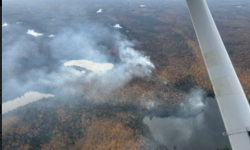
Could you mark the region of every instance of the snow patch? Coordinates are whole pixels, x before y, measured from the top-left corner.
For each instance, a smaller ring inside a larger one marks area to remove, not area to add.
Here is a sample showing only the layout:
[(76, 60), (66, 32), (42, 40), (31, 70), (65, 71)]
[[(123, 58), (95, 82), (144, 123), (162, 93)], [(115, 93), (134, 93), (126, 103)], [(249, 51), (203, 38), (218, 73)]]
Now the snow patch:
[(43, 34), (41, 33), (36, 32), (33, 30), (29, 30), (28, 29), (27, 34), (31, 35), (35, 37), (39, 36), (43, 36)]
[(56, 36), (52, 34), (47, 37), (52, 38)]
[(55, 96), (51, 94), (47, 94), (36, 92), (30, 91), (26, 93), (22, 96), (6, 102), (4, 103), (2, 103), (2, 112), (3, 114), (8, 113), (8, 112), (16, 109), (22, 106), (24, 106), (28, 104), (45, 98), (50, 98)]
[(98, 73), (102, 73), (107, 71), (113, 69), (114, 65), (111, 63), (98, 63), (88, 60), (83, 59), (81, 60), (74, 60), (68, 61), (64, 63), (64, 66), (76, 66), (81, 67), (88, 70)]
[(3, 26), (1, 27), (4, 27), (9, 26), (7, 25), (9, 24), (5, 23), (1, 25)]
[(120, 25), (120, 24), (117, 24), (112, 27), (120, 29), (122, 28)]
[(101, 8), (95, 13), (102, 13), (102, 9)]

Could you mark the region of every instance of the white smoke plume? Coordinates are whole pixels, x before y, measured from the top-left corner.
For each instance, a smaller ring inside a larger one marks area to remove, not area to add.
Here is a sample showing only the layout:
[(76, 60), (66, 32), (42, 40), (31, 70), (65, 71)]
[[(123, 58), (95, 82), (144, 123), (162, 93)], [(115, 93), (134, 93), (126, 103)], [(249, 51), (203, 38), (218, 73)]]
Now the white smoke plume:
[[(108, 93), (115, 89), (121, 87), (135, 77), (142, 77), (149, 76), (154, 67), (149, 57), (134, 49), (134, 44), (121, 35), (117, 32), (110, 29), (99, 24), (91, 22), (86, 22), (80, 25), (75, 23), (71, 27), (65, 28), (63, 27), (55, 33), (57, 36), (47, 39), (31, 38), (25, 34), (27, 22), (21, 26), (13, 26), (11, 30), (5, 29), (3, 32), (2, 44), (3, 53), (3, 79), (3, 100), (13, 99), (16, 96), (26, 92), (35, 90), (52, 93), (56, 96), (74, 96), (78, 97), (84, 96), (92, 99), (100, 92)], [(86, 71), (80, 71), (76, 68), (67, 66), (74, 66), (83, 67)], [(36, 33), (32, 36), (39, 36), (43, 33), (38, 33), (32, 30), (28, 33)], [(104, 71), (101, 75), (96, 71)], [(47, 29), (35, 29), (45, 31)], [(13, 94), (13, 89), (16, 89)]]
[(25, 93), (23, 96), (16, 98), (12, 100), (10, 100), (4, 103), (2, 103), (2, 114), (4, 114), (10, 111), (14, 110), (18, 108), (29, 104), (42, 99), (54, 97), (54, 95), (50, 94), (46, 94), (37, 92), (33, 92), (32, 91)]
[(190, 93), (190, 94), (187, 95), (186, 100), (182, 103), (180, 104), (182, 113), (183, 115), (187, 115), (191, 116), (192, 115), (196, 115), (202, 112), (206, 105), (205, 104), (205, 100), (204, 102), (205, 96), (204, 98), (205, 92), (205, 91), (199, 88), (195, 89), (192, 89)]
[(151, 119), (148, 117), (144, 118), (144, 123), (148, 125), (151, 132), (154, 138), (161, 143), (167, 146), (171, 149), (173, 148), (177, 150), (193, 149), (196, 150), (200, 149), (205, 150), (214, 150), (218, 148), (223, 148), (230, 145), (225, 145), (225, 143), (229, 143), (228, 138), (223, 136), (222, 134), (225, 130), (219, 110), (215, 99), (205, 97), (205, 92), (201, 89), (193, 89), (187, 97), (185, 102), (181, 106), (180, 111), (179, 109), (181, 115), (177, 117), (168, 117), (164, 118), (154, 117)]

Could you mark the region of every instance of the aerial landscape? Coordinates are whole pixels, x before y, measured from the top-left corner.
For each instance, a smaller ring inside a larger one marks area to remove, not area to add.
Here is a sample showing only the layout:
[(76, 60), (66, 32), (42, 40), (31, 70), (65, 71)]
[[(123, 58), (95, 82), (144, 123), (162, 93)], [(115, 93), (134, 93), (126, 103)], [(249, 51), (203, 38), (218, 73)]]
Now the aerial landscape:
[[(223, 135), (225, 129), (222, 119), (202, 56), (185, 0), (69, 0), (3, 0), (2, 15), (2, 149), (7, 150), (166, 150), (232, 150), (227, 136)], [(207, 0), (210, 9), (244, 90), (248, 100), (250, 99), (250, 0)]]

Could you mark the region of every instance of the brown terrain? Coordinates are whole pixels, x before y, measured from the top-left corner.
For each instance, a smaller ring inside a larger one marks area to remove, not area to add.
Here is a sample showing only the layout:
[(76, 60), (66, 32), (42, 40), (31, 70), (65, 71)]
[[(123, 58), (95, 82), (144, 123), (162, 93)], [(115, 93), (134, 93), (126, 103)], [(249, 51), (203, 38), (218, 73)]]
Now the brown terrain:
[[(141, 51), (151, 59), (155, 66), (152, 76), (144, 78), (135, 78), (128, 83), (122, 88), (117, 89), (111, 93), (103, 93), (96, 96), (90, 104), (75, 102), (68, 104), (62, 103), (55, 108), (45, 103), (41, 102), (39, 107), (33, 104), (27, 109), (21, 108), (20, 113), (11, 113), (3, 116), (2, 126), (3, 149), (33, 150), (37, 149), (48, 150), (116, 150), (161, 150), (167, 148), (154, 140), (148, 128), (142, 121), (144, 116), (149, 113), (144, 103), (150, 100), (154, 100), (159, 109), (171, 113), (174, 106), (184, 100), (186, 94), (193, 88), (200, 87), (206, 90), (208, 96), (214, 97), (213, 91), (204, 64), (188, 12), (185, 3), (166, 2), (162, 0), (161, 4), (151, 4), (147, 2), (147, 7), (143, 8), (138, 7), (140, 3), (114, 5), (107, 3), (98, 3), (88, 9), (91, 20), (107, 23), (111, 23), (118, 22), (123, 28), (121, 31), (128, 39), (137, 41), (135, 49)], [(234, 65), (248, 99), (250, 99), (250, 17), (250, 3), (246, 3), (241, 9), (236, 8), (234, 2), (225, 4), (210, 4), (212, 13), (214, 17), (226, 47)], [(97, 8), (102, 8), (106, 10), (100, 17), (92, 13)]]

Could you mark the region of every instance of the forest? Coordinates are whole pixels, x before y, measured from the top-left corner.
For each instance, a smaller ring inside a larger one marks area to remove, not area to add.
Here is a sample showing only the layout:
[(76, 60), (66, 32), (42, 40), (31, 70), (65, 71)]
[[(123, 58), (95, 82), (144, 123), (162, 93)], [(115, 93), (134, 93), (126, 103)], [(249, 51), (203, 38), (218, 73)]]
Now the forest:
[[(133, 7), (134, 5), (139, 6), (139, 2), (135, 3), (131, 7), (126, 0), (124, 3), (115, 5), (109, 3), (99, 2), (92, 6), (87, 8), (88, 19), (97, 22), (101, 22), (105, 25), (111, 24), (117, 22), (123, 27), (119, 32), (130, 40), (136, 41), (135, 48), (149, 57), (155, 66), (151, 76), (134, 78), (121, 88), (116, 89), (110, 93), (100, 93), (89, 99), (88, 95), (80, 99), (73, 99), (69, 101), (72, 103), (62, 102), (59, 98), (54, 102), (58, 105), (50, 105), (46, 100), (38, 102), (9, 113), (2, 116), (2, 148), (6, 150), (87, 150), (93, 149), (98, 150), (167, 150), (178, 149), (161, 144), (152, 136), (148, 126), (143, 123), (143, 118), (148, 115), (152, 115), (164, 117), (169, 116), (174, 116), (179, 104), (184, 101), (186, 95), (193, 88), (200, 87), (206, 91), (206, 96), (214, 98), (214, 94), (212, 88), (201, 54), (200, 50), (189, 15), (184, 3), (178, 4), (174, 2), (163, 2), (156, 4), (146, 1), (147, 7), (143, 8)], [(240, 9), (236, 8), (236, 4), (232, 2), (223, 7), (221, 3), (211, 3), (211, 11), (214, 16), (217, 25), (245, 92), (249, 101), (250, 99), (250, 29), (250, 3), (246, 2), (244, 6)], [(106, 10), (101, 17), (91, 13), (98, 8), (102, 8)], [(153, 100), (156, 108), (152, 111), (148, 110), (145, 104)], [(224, 148), (219, 148), (216, 150), (231, 150), (226, 144)], [(90, 87), (88, 87), (82, 91), (87, 93)], [(73, 10), (72, 17), (78, 16)], [(76, 5), (89, 5), (86, 3)], [(122, 5), (126, 2), (126, 8)]]

